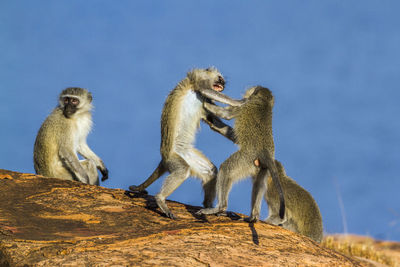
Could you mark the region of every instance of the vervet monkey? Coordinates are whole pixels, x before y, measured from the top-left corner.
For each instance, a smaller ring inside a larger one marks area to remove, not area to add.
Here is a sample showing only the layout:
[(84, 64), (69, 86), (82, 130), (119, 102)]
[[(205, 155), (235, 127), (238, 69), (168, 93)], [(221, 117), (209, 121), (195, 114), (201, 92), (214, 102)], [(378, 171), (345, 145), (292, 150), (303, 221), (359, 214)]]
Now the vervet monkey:
[[(54, 177), (69, 180), (77, 180), (83, 183), (94, 185), (99, 185), (99, 179), (97, 169), (103, 174), (102, 181), (108, 179), (108, 171), (103, 162), (89, 147), (86, 142), (86, 138), (92, 127), (91, 111), (92, 107), (92, 94), (85, 89), (74, 87), (63, 90), (59, 96), (59, 104), (46, 119), (43, 123), (37, 135), (34, 147), (34, 167), (37, 174), (49, 177)], [(86, 159), (84, 160), (79, 160), (78, 153)]]
[(268, 178), (267, 183), (267, 190), (264, 197), (268, 205), (269, 215), (265, 222), (276, 225), (280, 225), (284, 228), (307, 236), (317, 242), (321, 242), (323, 235), (323, 231), (322, 218), (317, 204), (309, 192), (296, 183), (294, 180), (287, 176), (283, 166), (279, 161), (275, 160), (280, 182), (283, 188), (286, 204), (285, 217), (283, 221), (278, 215), (279, 205), (279, 195), (276, 189), (272, 184), (273, 183), (271, 177)]
[(195, 69), (189, 72), (185, 78), (170, 92), (166, 100), (162, 111), (161, 122), (161, 145), (160, 150), (162, 158), (158, 166), (147, 180), (138, 186), (130, 186), (129, 189), (135, 192), (141, 192), (167, 171), (170, 173), (166, 178), (160, 191), (155, 197), (157, 204), (163, 213), (168, 217), (172, 219), (176, 218), (165, 203), (165, 199), (171, 194), (190, 176), (194, 176), (201, 179), (204, 192), (204, 199), (203, 203), (204, 207), (211, 207), (215, 196), (215, 185), (217, 170), (215, 166), (198, 150), (194, 147), (195, 135), (201, 120), (205, 121), (212, 129), (232, 140), (235, 140), (232, 128), (224, 123), (214, 115), (206, 111), (203, 106), (203, 102), (211, 102), (210, 98), (215, 99), (221, 102), (235, 106), (243, 104), (242, 102), (233, 100), (219, 92), (225, 89), (225, 80), (219, 71), (215, 68), (209, 68), (207, 69)]
[[(271, 174), (275, 184), (277, 192), (279, 192), (280, 205), (279, 214), (282, 219), (284, 216), (285, 204), (284, 197), (274, 162), (274, 144), (272, 130), (272, 111), (274, 103), (273, 95), (269, 89), (259, 86), (255, 86), (246, 91), (244, 98), (246, 102), (239, 106), (233, 106), (221, 107), (208, 103), (204, 104), (205, 108), (217, 116), (226, 119), (230, 119), (235, 118), (234, 131), (239, 149), (221, 164), (218, 174), (216, 190), (217, 190), (218, 203), (215, 208), (209, 208), (200, 210), (197, 214), (214, 214), (224, 212), (227, 207), (229, 193), (234, 182), (252, 175), (253, 180), (253, 184), (251, 206), (251, 216), (245, 220), (252, 222), (257, 221), (260, 215), (261, 202), (266, 188), (267, 174)], [(257, 168), (253, 162), (258, 159), (267, 168)]]

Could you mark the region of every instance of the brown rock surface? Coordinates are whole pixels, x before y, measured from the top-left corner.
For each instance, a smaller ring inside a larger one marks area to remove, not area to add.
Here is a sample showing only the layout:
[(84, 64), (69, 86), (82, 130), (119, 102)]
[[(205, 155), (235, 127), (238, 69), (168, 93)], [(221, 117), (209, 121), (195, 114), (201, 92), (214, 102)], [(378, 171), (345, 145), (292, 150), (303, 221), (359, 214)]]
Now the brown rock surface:
[(128, 196), (124, 190), (112, 189), (32, 175), (0, 170), (0, 266), (21, 266), (25, 265), (44, 266), (108, 266), (112, 265), (129, 266), (360, 266), (360, 261), (320, 246), (309, 239), (286, 230), (260, 222), (252, 225), (233, 218), (212, 216), (200, 217), (194, 214), (200, 208), (173, 202), (167, 203), (179, 220), (172, 220), (160, 215), (152, 196), (144, 195)]

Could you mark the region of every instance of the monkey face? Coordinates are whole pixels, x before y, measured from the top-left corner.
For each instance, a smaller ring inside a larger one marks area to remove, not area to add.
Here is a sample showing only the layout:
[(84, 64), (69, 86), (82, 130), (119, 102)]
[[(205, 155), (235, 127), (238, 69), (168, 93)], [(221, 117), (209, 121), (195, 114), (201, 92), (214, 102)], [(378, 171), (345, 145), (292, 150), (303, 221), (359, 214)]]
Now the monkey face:
[(188, 76), (191, 81), (194, 85), (195, 87), (200, 88), (205, 88), (212, 89), (219, 92), (223, 91), (225, 86), (225, 81), (222, 75), (216, 68), (212, 67), (205, 69), (195, 69), (188, 73)]
[(79, 103), (80, 105), (80, 101), (78, 98), (72, 97), (64, 97), (63, 100), (63, 113), (66, 118), (70, 118), (73, 114), (75, 114), (78, 109)]
[(85, 89), (77, 87), (71, 87), (62, 91), (59, 97), (59, 106), (63, 113), (66, 118), (70, 118), (72, 115), (83, 112), (90, 111), (92, 107), (91, 103), (92, 101), (92, 96), (90, 92)]

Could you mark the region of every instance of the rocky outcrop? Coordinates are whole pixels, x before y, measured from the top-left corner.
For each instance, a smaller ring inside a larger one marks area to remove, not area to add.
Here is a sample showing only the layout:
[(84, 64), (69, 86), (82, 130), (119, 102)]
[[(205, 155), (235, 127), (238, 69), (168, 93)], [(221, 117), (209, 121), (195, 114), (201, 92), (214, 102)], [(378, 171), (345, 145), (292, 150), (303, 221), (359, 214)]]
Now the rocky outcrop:
[(106, 266), (115, 265), (128, 266), (282, 266), (361, 266), (359, 259), (351, 258), (327, 248), (322, 247), (309, 239), (281, 228), (264, 223), (249, 224), (235, 217), (211, 216), (204, 217), (196, 215), (197, 207), (170, 201), (168, 205), (179, 219), (172, 220), (162, 216), (156, 206), (152, 196), (132, 194), (120, 189), (110, 189), (57, 179), (0, 170), (0, 266), (57, 266), (61, 265), (78, 266)]

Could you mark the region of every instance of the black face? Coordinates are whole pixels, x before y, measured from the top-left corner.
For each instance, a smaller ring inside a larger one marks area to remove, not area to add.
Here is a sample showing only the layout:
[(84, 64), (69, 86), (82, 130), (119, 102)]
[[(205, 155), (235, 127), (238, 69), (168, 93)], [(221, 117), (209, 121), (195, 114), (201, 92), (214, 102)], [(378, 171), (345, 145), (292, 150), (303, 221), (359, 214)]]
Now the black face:
[(219, 75), (218, 77), (218, 81), (217, 82), (223, 86), (225, 86), (225, 81), (223, 77)]
[(78, 106), (80, 102), (78, 98), (68, 97), (64, 97), (63, 100), (64, 106), (63, 113), (65, 117), (70, 118), (77, 110), (77, 106)]

